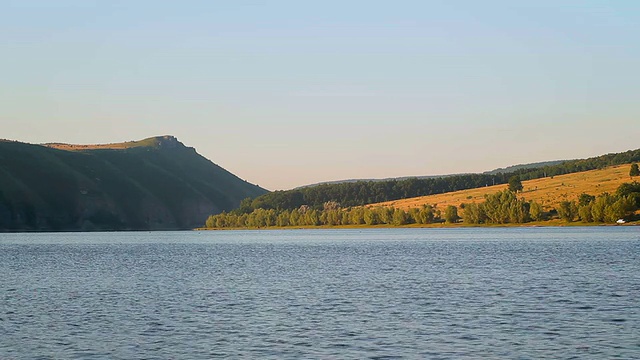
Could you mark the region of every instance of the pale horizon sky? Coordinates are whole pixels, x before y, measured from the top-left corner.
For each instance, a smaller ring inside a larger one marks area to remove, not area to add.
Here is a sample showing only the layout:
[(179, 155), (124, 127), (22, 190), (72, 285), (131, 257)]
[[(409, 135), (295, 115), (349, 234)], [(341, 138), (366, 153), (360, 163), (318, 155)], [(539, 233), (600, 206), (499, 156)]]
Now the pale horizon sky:
[(403, 177), (484, 171), (511, 165), (550, 160), (581, 158), (640, 148), (640, 1), (555, 0), (527, 1), (227, 1), (4, 1), (0, 0), (0, 138), (29, 142), (112, 143), (170, 134), (241, 178), (273, 191), (340, 179)]

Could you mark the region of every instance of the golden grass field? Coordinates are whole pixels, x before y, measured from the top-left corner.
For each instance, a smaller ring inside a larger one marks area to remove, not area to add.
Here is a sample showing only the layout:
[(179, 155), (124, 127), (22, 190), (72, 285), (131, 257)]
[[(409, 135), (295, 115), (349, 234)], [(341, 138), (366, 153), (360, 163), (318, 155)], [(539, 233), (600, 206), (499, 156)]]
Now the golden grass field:
[(72, 144), (54, 143), (42, 144), (48, 147), (60, 150), (73, 151), (91, 150), (102, 149), (126, 149), (131, 147), (124, 143), (106, 144), (98, 144), (82, 145)]
[(51, 143), (41, 144), (44, 146), (60, 150), (72, 151), (101, 150), (107, 149), (112, 150), (119, 150), (137, 147), (154, 147), (159, 145), (159, 143), (166, 141), (173, 142), (177, 142), (174, 136), (166, 135), (164, 136), (158, 136), (136, 141), (130, 141), (117, 143), (101, 144), (90, 144), (84, 145), (60, 143)]
[[(523, 181), (523, 191), (518, 193), (518, 197), (523, 197), (528, 201), (533, 200), (543, 205), (546, 210), (557, 207), (560, 202), (566, 200), (577, 200), (578, 196), (583, 193), (598, 195), (605, 192), (614, 193), (620, 184), (627, 182), (640, 181), (640, 177), (633, 178), (629, 177), (630, 164), (607, 167), (601, 170), (596, 170), (531, 180)], [(397, 200), (367, 205), (369, 207), (379, 207), (384, 206), (398, 208), (406, 210), (429, 204), (434, 205), (441, 210), (450, 205), (458, 206), (462, 203), (483, 202), (485, 194), (490, 194), (507, 189), (507, 184), (498, 185), (427, 196)]]

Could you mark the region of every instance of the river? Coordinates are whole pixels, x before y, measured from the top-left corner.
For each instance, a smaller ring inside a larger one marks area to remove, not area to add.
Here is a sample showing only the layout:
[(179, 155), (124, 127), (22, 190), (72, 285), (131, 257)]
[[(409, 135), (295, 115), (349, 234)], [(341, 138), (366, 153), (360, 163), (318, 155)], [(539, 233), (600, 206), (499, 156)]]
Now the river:
[(198, 359), (221, 358), (290, 359), (394, 359), (563, 358), (567, 359), (640, 358), (640, 227), (608, 227), (526, 228), (390, 229), (148, 232), (0, 234), (0, 359)]

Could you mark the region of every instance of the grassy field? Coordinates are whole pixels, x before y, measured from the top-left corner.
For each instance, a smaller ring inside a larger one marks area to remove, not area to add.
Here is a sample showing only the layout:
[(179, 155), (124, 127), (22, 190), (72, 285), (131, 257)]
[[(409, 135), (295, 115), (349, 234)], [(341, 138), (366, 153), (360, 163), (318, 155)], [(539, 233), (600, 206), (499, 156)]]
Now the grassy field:
[(103, 150), (107, 149), (112, 150), (119, 150), (140, 147), (149, 147), (154, 148), (164, 142), (177, 143), (177, 139), (172, 136), (167, 136), (147, 138), (147, 139), (136, 141), (131, 141), (118, 143), (102, 144), (92, 144), (84, 145), (60, 143), (52, 143), (42, 144), (44, 146), (60, 150), (73, 151), (96, 150)]
[[(529, 201), (533, 200), (543, 205), (546, 210), (557, 207), (560, 202), (566, 200), (577, 200), (578, 196), (583, 193), (598, 195), (605, 192), (614, 193), (619, 185), (626, 182), (640, 181), (640, 176), (633, 179), (629, 176), (630, 164), (626, 164), (602, 169), (539, 179), (523, 181), (523, 191), (517, 195)], [(507, 184), (479, 188), (426, 196), (392, 201), (367, 205), (370, 207), (387, 206), (406, 210), (412, 208), (420, 207), (426, 204), (436, 205), (441, 211), (448, 205), (458, 206), (462, 203), (483, 202), (485, 194), (490, 194), (507, 189)]]

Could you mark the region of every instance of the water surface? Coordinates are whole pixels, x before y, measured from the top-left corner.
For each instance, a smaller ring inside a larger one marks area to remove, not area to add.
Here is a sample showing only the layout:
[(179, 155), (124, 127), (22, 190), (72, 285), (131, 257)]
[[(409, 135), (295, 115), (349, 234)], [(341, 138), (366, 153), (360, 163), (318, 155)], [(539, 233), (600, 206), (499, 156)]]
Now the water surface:
[(504, 358), (534, 359), (547, 358), (640, 358), (640, 228), (630, 227), (562, 228), (400, 229), (98, 233), (0, 234), (0, 359), (80, 358), (84, 359), (255, 358), (451, 359)]

